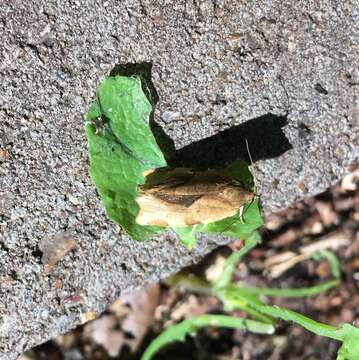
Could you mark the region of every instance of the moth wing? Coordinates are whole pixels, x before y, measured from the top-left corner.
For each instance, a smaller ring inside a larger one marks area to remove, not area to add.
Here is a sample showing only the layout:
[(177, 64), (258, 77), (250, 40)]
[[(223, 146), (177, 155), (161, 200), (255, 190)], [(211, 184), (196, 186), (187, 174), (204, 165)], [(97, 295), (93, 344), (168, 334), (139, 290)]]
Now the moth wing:
[(187, 225), (201, 224), (205, 224), (221, 220), (228, 217), (235, 215), (238, 210), (235, 206), (228, 201), (218, 196), (208, 195), (204, 195), (199, 199), (192, 204), (187, 210), (186, 221)]
[(167, 227), (182, 227), (187, 225), (185, 222), (185, 214), (187, 209), (184, 206), (172, 204), (162, 200), (157, 197), (147, 193), (148, 194), (142, 194), (137, 197), (136, 201), (139, 206), (139, 210), (138, 214), (136, 218), (136, 222), (141, 225), (151, 225)]

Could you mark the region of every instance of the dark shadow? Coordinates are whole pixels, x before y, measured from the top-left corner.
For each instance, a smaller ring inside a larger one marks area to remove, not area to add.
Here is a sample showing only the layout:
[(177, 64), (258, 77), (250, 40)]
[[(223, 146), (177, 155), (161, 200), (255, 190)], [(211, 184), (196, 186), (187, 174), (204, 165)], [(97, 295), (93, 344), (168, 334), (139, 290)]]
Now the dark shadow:
[[(154, 111), (152, 111), (150, 118), (150, 125), (158, 144), (165, 155), (169, 165), (175, 167), (214, 168), (221, 168), (228, 165), (237, 159), (241, 159), (250, 164), (250, 160), (246, 144), (247, 140), (253, 162), (266, 159), (278, 157), (292, 148), (282, 129), (287, 124), (287, 120), (286, 116), (279, 116), (269, 113), (236, 126), (223, 131), (215, 135), (193, 143), (174, 152), (174, 142), (168, 136), (159, 124), (154, 120)], [(152, 64), (147, 62), (134, 64), (130, 63), (116, 65), (110, 73), (111, 76), (121, 75), (126, 76), (136, 75), (141, 78), (142, 88), (144, 92), (149, 99), (154, 109), (159, 99), (159, 97), (151, 79)]]
[(250, 160), (246, 144), (247, 139), (249, 149), (253, 162), (277, 157), (281, 155), (292, 148), (282, 129), (287, 123), (287, 118), (284, 116), (278, 116), (270, 113), (248, 121), (244, 123), (228, 129), (208, 138), (195, 142), (176, 151), (170, 161), (168, 165), (175, 167), (218, 168), (224, 167), (237, 159), (241, 159), (250, 164)]
[(140, 77), (143, 90), (153, 107), (158, 103), (159, 97), (157, 92), (153, 84), (152, 79), (152, 63), (146, 62), (141, 63), (131, 63), (119, 64), (114, 67), (111, 71), (109, 76), (114, 76), (118, 75), (125, 76), (131, 76), (135, 75)]

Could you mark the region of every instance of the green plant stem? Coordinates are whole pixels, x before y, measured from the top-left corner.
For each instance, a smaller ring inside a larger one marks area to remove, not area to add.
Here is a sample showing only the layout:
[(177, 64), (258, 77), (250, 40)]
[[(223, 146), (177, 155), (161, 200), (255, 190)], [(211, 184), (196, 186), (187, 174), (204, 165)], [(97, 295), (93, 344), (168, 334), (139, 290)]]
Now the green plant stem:
[(272, 317), (281, 319), (287, 321), (291, 321), (303, 327), (309, 331), (315, 334), (333, 339), (342, 341), (343, 338), (336, 327), (317, 322), (297, 312), (276, 306), (270, 306), (266, 305), (258, 308), (259, 311)]
[(325, 249), (320, 251), (313, 254), (313, 258), (316, 260), (320, 260), (323, 259), (327, 260), (330, 266), (332, 274), (335, 279), (340, 279), (340, 263), (336, 255), (331, 251)]
[(193, 335), (199, 328), (210, 326), (232, 328), (247, 330), (254, 333), (265, 334), (271, 334), (274, 332), (274, 328), (271, 324), (267, 324), (252, 320), (223, 315), (213, 315), (206, 314), (186, 320), (180, 323), (169, 327), (155, 339), (151, 343), (142, 356), (141, 360), (150, 360), (159, 349), (170, 342), (179, 341), (184, 341), (187, 334), (188, 335)]
[(261, 237), (258, 231), (253, 231), (253, 233), (246, 239), (245, 244), (239, 251), (232, 253), (226, 261), (224, 267), (223, 271), (221, 275), (218, 280), (214, 284), (214, 292), (219, 288), (226, 286), (231, 283), (232, 275), (236, 265), (241, 259), (261, 241)]
[(282, 289), (268, 288), (261, 288), (253, 287), (239, 286), (239, 288), (249, 294), (256, 295), (260, 295), (274, 297), (290, 297), (288, 298), (305, 297), (314, 296), (324, 292), (338, 285), (340, 281), (336, 280), (329, 280), (331, 281), (324, 282), (318, 285), (311, 287)]

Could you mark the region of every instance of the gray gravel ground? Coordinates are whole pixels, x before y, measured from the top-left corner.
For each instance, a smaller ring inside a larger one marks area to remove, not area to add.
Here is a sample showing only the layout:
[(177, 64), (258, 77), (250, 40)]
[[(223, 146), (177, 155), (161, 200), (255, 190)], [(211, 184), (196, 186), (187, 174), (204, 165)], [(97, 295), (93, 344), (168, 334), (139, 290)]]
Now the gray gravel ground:
[[(155, 113), (157, 121), (174, 141), (176, 149), (187, 146), (182, 157), (188, 162), (202, 154), (205, 165), (215, 153), (228, 158), (242, 152), (246, 135), (255, 161), (254, 170), (266, 213), (288, 206), (304, 196), (321, 192), (345, 173), (347, 164), (359, 161), (359, 90), (358, 47), (359, 1), (312, 0), (294, 1), (157, 0), (94, 1), (78, 0), (0, 0), (0, 311), (0, 359), (13, 359), (24, 350), (70, 329), (81, 321), (81, 314), (91, 311), (100, 312), (121, 293), (170, 274), (209, 251), (220, 239), (204, 237), (192, 254), (185, 251), (170, 232), (146, 244), (133, 242), (106, 218), (89, 176), (83, 118), (100, 81), (119, 62), (153, 62), (153, 81), (161, 98)], [(77, 246), (49, 274), (45, 274), (41, 260), (41, 243), (63, 233), (75, 239)], [(220, 131), (236, 126), (229, 141)], [(215, 135), (208, 143), (189, 144)], [(211, 156), (199, 151), (204, 145), (212, 152)]]

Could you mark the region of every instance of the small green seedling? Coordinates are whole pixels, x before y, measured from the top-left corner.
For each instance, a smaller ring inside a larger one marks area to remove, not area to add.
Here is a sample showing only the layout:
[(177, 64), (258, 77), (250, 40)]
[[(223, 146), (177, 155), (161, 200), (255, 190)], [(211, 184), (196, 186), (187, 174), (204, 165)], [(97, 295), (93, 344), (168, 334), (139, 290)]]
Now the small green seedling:
[[(337, 360), (359, 360), (359, 329), (349, 324), (344, 324), (338, 327), (331, 326), (317, 322), (297, 312), (277, 306), (266, 305), (260, 298), (262, 296), (273, 297), (271, 296), (292, 297), (315, 296), (334, 287), (339, 284), (337, 262), (335, 255), (322, 254), (332, 265), (334, 279), (312, 287), (295, 289), (280, 289), (248, 287), (242, 284), (232, 284), (232, 275), (236, 265), (260, 240), (259, 232), (253, 232), (247, 239), (245, 245), (240, 251), (232, 253), (226, 261), (221, 275), (212, 286), (212, 293), (222, 301), (226, 311), (240, 310), (247, 313), (256, 322), (251, 326), (242, 326), (250, 320), (227, 315), (225, 323), (203, 320), (204, 315), (184, 321), (167, 329), (155, 339), (151, 343), (142, 356), (142, 360), (150, 360), (154, 354), (167, 344), (176, 341), (184, 341), (186, 335), (194, 336), (197, 329), (206, 326), (219, 326), (237, 328), (256, 333), (264, 333), (271, 334), (275, 329), (277, 320), (291, 321), (318, 335), (330, 338), (343, 343), (338, 351)], [(198, 320), (201, 326), (196, 326)]]

